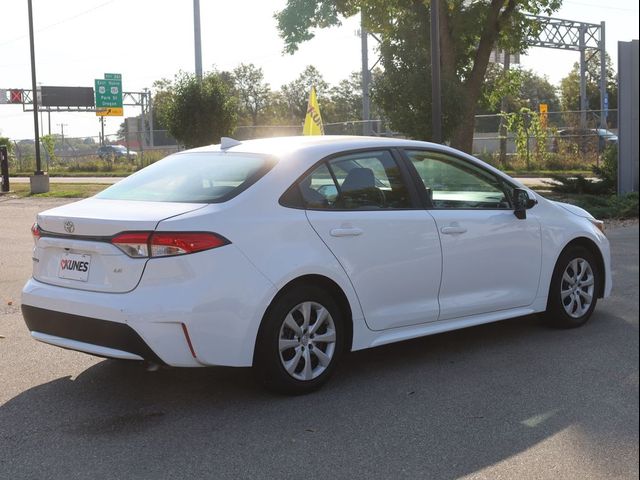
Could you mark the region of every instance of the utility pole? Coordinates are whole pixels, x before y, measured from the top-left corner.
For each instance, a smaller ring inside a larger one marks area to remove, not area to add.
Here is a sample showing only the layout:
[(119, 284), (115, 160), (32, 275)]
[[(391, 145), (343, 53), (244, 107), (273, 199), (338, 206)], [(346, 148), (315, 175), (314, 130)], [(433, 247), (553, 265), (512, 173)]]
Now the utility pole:
[(64, 148), (64, 126), (68, 126), (68, 124), (60, 123), (61, 124), (56, 124), (61, 127), (61, 144), (63, 150)]
[(194, 16), (194, 34), (195, 56), (195, 71), (197, 78), (201, 80), (203, 76), (202, 67), (202, 59), (201, 40), (200, 17), (200, 4), (199, 0), (193, 0)]
[[(506, 123), (504, 117), (501, 115), (500, 120), (499, 134), (500, 138), (500, 163), (503, 167), (506, 165), (507, 135)], [(504, 51), (504, 70), (503, 75), (507, 76), (510, 68), (510, 55), (508, 51)], [(501, 112), (503, 116), (506, 112), (507, 114), (508, 104), (506, 96), (501, 99)], [(496, 48), (496, 58), (498, 55), (498, 51)]]
[(363, 119), (362, 131), (363, 135), (371, 135), (370, 114), (370, 74), (368, 62), (368, 34), (365, 28), (364, 19), (364, 14), (361, 10), (361, 27), (360, 31), (361, 41), (362, 69), (362, 121)]
[(45, 193), (49, 191), (49, 180), (48, 175), (44, 174), (41, 167), (40, 144), (40, 134), (38, 126), (38, 104), (35, 59), (34, 34), (33, 23), (33, 17), (32, 0), (28, 0), (28, 11), (29, 31), (30, 45), (32, 86), (32, 97), (34, 117), (34, 131), (36, 166), (36, 170), (30, 180), (31, 193)]
[(579, 42), (580, 64), (580, 129), (586, 129), (587, 125), (587, 113), (588, 105), (586, 87), (586, 73), (587, 69), (586, 62), (586, 47), (585, 43), (586, 29), (584, 25), (580, 25), (579, 30)]
[(600, 53), (600, 107), (601, 111), (600, 120), (600, 128), (607, 129), (608, 119), (607, 121), (608, 111), (607, 80), (606, 58), (605, 39), (605, 21), (601, 22), (599, 47)]
[(153, 113), (152, 96), (151, 91), (146, 88), (143, 88), (147, 98), (147, 116), (149, 132), (149, 146), (152, 147), (154, 146), (154, 132), (153, 117)]
[(432, 76), (431, 80), (432, 92), (432, 141), (435, 143), (442, 143), (442, 130), (441, 119), (442, 115), (441, 98), (440, 65), (440, 50), (439, 27), (439, 0), (432, 0), (430, 16), (431, 24), (430, 40), (431, 46), (431, 60)]

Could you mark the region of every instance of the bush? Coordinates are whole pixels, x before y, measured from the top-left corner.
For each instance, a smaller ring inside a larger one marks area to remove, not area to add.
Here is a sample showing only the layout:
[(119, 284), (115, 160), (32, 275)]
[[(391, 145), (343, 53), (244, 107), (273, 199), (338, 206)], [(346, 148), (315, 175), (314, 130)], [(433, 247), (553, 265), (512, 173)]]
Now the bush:
[(591, 169), (598, 178), (597, 180), (588, 179), (581, 175), (570, 176), (556, 175), (551, 176), (557, 183), (550, 184), (552, 191), (559, 193), (588, 194), (591, 195), (603, 195), (616, 193), (617, 185), (617, 145), (613, 144), (606, 147), (602, 157), (602, 166), (591, 165)]
[(604, 188), (606, 187), (610, 193), (615, 193), (617, 189), (618, 159), (618, 144), (610, 144), (605, 149), (602, 158), (602, 167), (592, 166), (592, 170), (596, 176), (600, 178)]
[(634, 192), (622, 196), (612, 195), (597, 195), (553, 194), (547, 195), (550, 199), (572, 204), (585, 209), (595, 217), (601, 219), (617, 219), (638, 218), (638, 193)]
[(556, 193), (590, 195), (601, 195), (610, 193), (609, 186), (598, 180), (593, 180), (585, 178), (583, 175), (568, 176), (562, 175), (551, 175), (551, 177), (556, 183), (546, 182), (550, 186), (552, 191)]

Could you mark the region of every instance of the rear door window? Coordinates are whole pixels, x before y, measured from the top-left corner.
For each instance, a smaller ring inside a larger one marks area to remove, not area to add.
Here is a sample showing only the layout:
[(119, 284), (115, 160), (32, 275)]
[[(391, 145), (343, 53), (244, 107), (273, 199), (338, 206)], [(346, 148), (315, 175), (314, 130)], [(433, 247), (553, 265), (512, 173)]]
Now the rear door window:
[(322, 164), (304, 178), (298, 185), (306, 208), (317, 209), (358, 210), (402, 209), (412, 208), (409, 192), (398, 165), (389, 151), (367, 151), (336, 157)]

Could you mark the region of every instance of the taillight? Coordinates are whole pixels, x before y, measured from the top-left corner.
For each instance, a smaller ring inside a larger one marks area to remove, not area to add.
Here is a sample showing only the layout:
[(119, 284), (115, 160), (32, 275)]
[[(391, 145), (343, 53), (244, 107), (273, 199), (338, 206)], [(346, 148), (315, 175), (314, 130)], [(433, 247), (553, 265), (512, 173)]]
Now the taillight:
[(226, 245), (230, 243), (226, 238), (210, 232), (125, 232), (114, 237), (111, 242), (126, 254), (132, 258), (162, 257), (180, 255), (198, 252), (215, 248)]
[(37, 223), (34, 223), (31, 228), (32, 238), (33, 236), (34, 244), (41, 236), (41, 232), (40, 228)]
[(118, 235), (111, 240), (112, 245), (113, 244), (129, 256), (134, 258), (149, 257), (149, 239), (152, 232), (126, 232)]
[(205, 232), (199, 232), (195, 233), (189, 232), (156, 232), (151, 235), (151, 256), (156, 257), (178, 255), (198, 252), (215, 248), (228, 244), (228, 240), (213, 233)]

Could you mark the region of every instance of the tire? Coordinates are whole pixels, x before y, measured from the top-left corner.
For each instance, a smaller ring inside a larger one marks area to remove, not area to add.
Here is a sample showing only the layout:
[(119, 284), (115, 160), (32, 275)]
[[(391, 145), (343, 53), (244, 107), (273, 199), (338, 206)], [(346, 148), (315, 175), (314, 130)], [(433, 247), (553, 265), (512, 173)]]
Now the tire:
[(260, 383), (271, 391), (292, 395), (298, 395), (313, 392), (322, 386), (333, 373), (344, 349), (345, 336), (344, 323), (344, 315), (335, 301), (326, 291), (314, 286), (299, 286), (291, 289), (278, 298), (266, 313), (259, 331), (254, 358), (254, 370)]
[(556, 264), (550, 286), (547, 308), (544, 317), (548, 324), (557, 328), (575, 328), (581, 326), (587, 322), (595, 309), (602, 282), (601, 276), (595, 256), (586, 248), (579, 246), (569, 248), (561, 254)]

